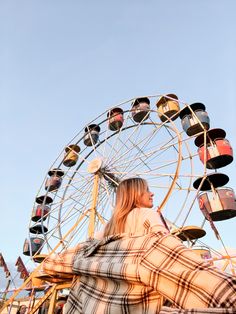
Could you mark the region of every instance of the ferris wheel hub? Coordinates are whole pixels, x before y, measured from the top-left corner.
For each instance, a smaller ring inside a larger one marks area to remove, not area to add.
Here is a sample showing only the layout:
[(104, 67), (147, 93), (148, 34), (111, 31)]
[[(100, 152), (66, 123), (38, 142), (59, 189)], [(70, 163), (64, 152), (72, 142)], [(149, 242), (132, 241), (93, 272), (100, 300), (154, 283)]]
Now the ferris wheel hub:
[(88, 172), (92, 174), (95, 174), (96, 173), (101, 169), (102, 165), (103, 162), (101, 158), (96, 158), (90, 162), (87, 168)]

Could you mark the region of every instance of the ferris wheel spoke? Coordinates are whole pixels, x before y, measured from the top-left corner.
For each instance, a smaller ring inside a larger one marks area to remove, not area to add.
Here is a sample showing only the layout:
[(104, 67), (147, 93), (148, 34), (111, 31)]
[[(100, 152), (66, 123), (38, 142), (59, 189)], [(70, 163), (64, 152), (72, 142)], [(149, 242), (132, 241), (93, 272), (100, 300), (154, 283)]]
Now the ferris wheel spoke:
[(85, 218), (84, 216), (80, 223), (79, 227), (73, 230), (73, 232), (71, 232), (70, 236), (66, 243), (66, 247), (70, 247), (74, 246), (80, 242), (81, 242), (81, 236), (84, 235), (84, 240), (86, 236), (86, 234), (87, 224), (89, 220), (90, 219), (86, 216)]
[[(107, 187), (107, 183), (105, 182), (102, 185), (105, 187), (101, 192), (98, 200), (98, 206), (96, 207), (100, 207), (100, 211), (102, 214), (103, 208), (102, 209), (103, 205), (105, 210), (105, 204), (109, 204), (111, 209), (112, 205), (111, 201), (112, 195), (112, 193), (111, 188)], [(104, 179), (103, 177), (104, 182), (105, 181)]]
[[(112, 139), (113, 139), (115, 135), (115, 139), (111, 145), (109, 141), (110, 140), (106, 140), (104, 141), (103, 150), (103, 156), (106, 156), (107, 163), (109, 163), (110, 157), (111, 155), (115, 153), (115, 154), (119, 153), (119, 150), (117, 149), (116, 148), (118, 141), (119, 141), (122, 134), (123, 129), (118, 129), (120, 130), (115, 131), (111, 136), (107, 136), (106, 139)], [(127, 126), (123, 125), (123, 128), (125, 128)]]
[[(172, 141), (176, 139), (178, 140), (178, 138), (176, 134), (175, 135), (174, 137), (172, 133), (171, 133), (169, 128), (165, 127), (165, 129), (168, 134), (172, 140)], [(178, 142), (174, 144), (172, 142), (172, 146), (176, 151), (178, 153), (179, 153), (178, 144)], [(181, 136), (181, 133), (180, 134)]]
[[(97, 205), (96, 210), (96, 211), (98, 218), (99, 221), (104, 220), (102, 221), (106, 221), (108, 220), (106, 217), (107, 211), (107, 209), (110, 213), (113, 206), (112, 203), (112, 195), (114, 191), (111, 187), (107, 186), (107, 183), (103, 181), (102, 185), (105, 186), (105, 187), (100, 194)], [(105, 179), (103, 178), (101, 179), (105, 181)]]
[[(80, 197), (78, 197), (78, 191), (73, 192), (75, 193), (69, 195), (65, 200), (65, 198), (61, 198), (59, 203), (58, 204), (55, 208), (56, 211), (60, 211), (61, 207), (67, 205), (67, 207), (71, 205), (70, 204), (69, 202), (73, 202), (76, 201), (76, 204), (83, 206), (83, 205), (80, 201)], [(82, 190), (81, 190), (79, 195), (81, 196)], [(54, 211), (51, 211), (51, 215), (53, 212)], [(84, 195), (85, 195), (84, 191), (83, 194)]]
[(86, 163), (88, 166), (89, 162), (81, 153), (79, 154), (78, 155), (78, 160), (82, 163)]
[[(54, 226), (51, 226), (51, 229), (49, 233), (48, 234), (48, 238), (50, 234), (50, 233), (56, 238), (61, 238), (61, 236), (62, 235), (58, 234), (58, 229), (63, 227), (66, 223), (68, 226), (74, 217), (75, 215), (75, 213), (72, 213), (72, 210), (74, 209), (72, 209), (65, 214), (60, 221), (58, 219), (57, 222)], [(78, 217), (78, 213), (82, 214), (81, 215), (85, 214), (83, 212), (79, 212), (77, 210), (77, 215)]]
[(69, 185), (72, 186), (74, 188), (73, 192), (70, 196), (70, 198), (76, 199), (75, 198), (80, 196), (81, 194), (83, 195), (87, 193), (90, 193), (89, 189), (92, 187), (93, 181), (92, 183), (92, 178), (88, 178), (88, 180), (84, 181), (85, 182), (80, 181), (80, 186), (73, 185)]
[[(76, 200), (75, 204), (77, 205), (77, 212), (80, 211), (84, 211), (84, 208), (86, 208), (86, 202), (89, 196), (89, 186), (91, 186), (91, 183), (87, 181), (83, 187), (83, 190), (81, 187), (81, 190), (76, 190), (73, 194), (73, 195), (70, 194), (67, 200), (74, 201), (72, 200)], [(63, 217), (65, 215), (65, 211), (63, 210), (62, 205), (65, 206), (66, 202), (64, 198), (62, 198), (63, 202), (61, 202), (60, 209), (58, 210), (59, 214), (58, 217), (58, 221), (60, 221)], [(74, 206), (72, 206), (71, 210), (67, 211), (67, 216), (73, 209), (74, 211)], [(81, 197), (82, 195), (85, 199), (84, 202), (79, 201), (83, 198)], [(78, 206), (79, 205), (82, 209), (82, 210), (80, 209), (79, 211)], [(86, 186), (87, 188), (87, 198), (86, 195)], [(67, 209), (69, 205), (70, 207), (70, 202), (67, 206)]]
[(84, 193), (85, 191), (89, 191), (89, 190), (91, 187), (93, 182), (91, 181), (93, 180), (91, 176), (92, 175), (87, 175), (86, 177), (82, 176), (84, 177), (79, 176), (75, 178), (74, 177), (73, 183), (68, 184), (66, 192), (69, 192), (73, 187), (74, 193)]
[(135, 164), (135, 162), (139, 162), (138, 165), (136, 163), (136, 169), (137, 167), (137, 166), (144, 165), (150, 170), (150, 166), (147, 166), (147, 161), (150, 160), (151, 157), (157, 157), (156, 152), (157, 151), (151, 151), (149, 154), (149, 152), (142, 158), (140, 158), (140, 155), (139, 155), (135, 157), (131, 156), (130, 159), (127, 160), (123, 162), (117, 164), (118, 168), (119, 166), (126, 169), (130, 169), (129, 166)]
[[(149, 165), (146, 162), (146, 161), (148, 158), (144, 151), (143, 152), (144, 147), (140, 147), (137, 145), (134, 146), (134, 147), (137, 151), (137, 152), (136, 156), (141, 155), (140, 157), (140, 161), (144, 164), (145, 164), (146, 167), (150, 169)], [(149, 140), (148, 142), (147, 140), (145, 146), (148, 145)], [(141, 157), (142, 156), (144, 157)]]
[[(76, 180), (73, 181), (73, 183), (71, 183), (71, 178), (70, 178), (67, 183), (60, 188), (60, 193), (57, 193), (57, 198), (64, 201), (66, 199), (64, 195), (62, 194), (65, 194), (65, 192), (68, 192), (74, 189), (74, 191), (78, 191), (78, 187), (76, 185)], [(77, 179), (78, 180), (81, 182), (82, 182), (82, 187), (80, 189), (84, 191), (85, 186), (90, 183), (90, 179), (89, 177), (85, 178), (86, 177), (82, 176)], [(64, 193), (63, 192), (64, 190)]]
[[(131, 155), (130, 157), (130, 161), (127, 157), (121, 160), (117, 161), (116, 165), (117, 169), (119, 167), (124, 167), (128, 165), (132, 162), (133, 163), (137, 161), (140, 161), (140, 156)], [(147, 151), (145, 154), (146, 159), (153, 160), (149, 158), (153, 157), (153, 159), (158, 157), (159, 154), (157, 154), (157, 150), (149, 150), (151, 151)]]
[[(122, 145), (124, 145), (124, 141), (122, 139), (123, 136), (125, 131), (127, 130), (130, 131), (130, 129), (129, 127), (125, 128), (125, 126), (123, 129), (119, 131), (119, 133), (117, 137), (113, 143), (113, 147), (117, 146), (120, 148), (119, 149), (119, 153), (118, 155), (122, 156), (123, 153), (121, 152), (125, 150), (125, 154), (126, 152), (125, 147)], [(110, 150), (109, 158), (107, 158), (107, 162), (108, 164), (112, 164), (114, 159), (117, 155), (118, 154), (114, 154), (114, 150)], [(136, 131), (136, 126), (134, 126), (133, 128), (132, 126), (131, 132), (126, 139), (126, 141), (128, 141), (130, 137), (134, 136), (133, 135)], [(118, 146), (118, 142), (120, 145)]]
[(106, 158), (107, 162), (108, 161), (112, 154), (118, 154), (119, 152), (120, 151), (115, 148), (115, 142), (113, 142), (112, 146), (108, 141), (106, 144), (108, 147), (105, 148), (109, 149), (110, 153), (108, 153), (108, 155), (105, 154), (107, 153), (104, 153), (104, 156), (107, 156)]
[[(143, 139), (140, 141), (138, 141), (139, 136), (140, 132), (140, 130), (139, 129), (139, 133), (136, 138), (136, 141), (133, 142), (131, 138), (128, 140), (136, 153), (135, 155), (137, 156), (140, 155), (146, 157), (145, 155), (144, 148), (147, 147), (147, 146), (151, 140), (155, 135), (155, 134), (157, 131), (157, 129), (153, 129), (155, 130), (150, 133), (152, 134), (147, 134), (147, 136)], [(131, 153), (132, 149), (131, 151), (130, 149), (130, 155)], [(148, 167), (147, 163), (146, 166)], [(141, 158), (140, 158), (141, 160), (143, 159)], [(145, 163), (144, 160), (143, 162)]]
[[(194, 192), (195, 190), (192, 188), (185, 187), (179, 186), (175, 186), (173, 189), (173, 190), (178, 191)], [(159, 189), (168, 190), (169, 188), (169, 187), (167, 184), (166, 186), (162, 185), (152, 184), (151, 182), (150, 187)]]
[[(136, 164), (128, 169), (130, 170), (128, 171), (132, 172), (136, 169), (138, 169), (142, 166), (144, 166), (142, 165), (146, 166), (146, 163), (143, 163), (143, 160), (142, 160)], [(156, 168), (156, 170), (159, 170), (170, 165), (176, 164), (178, 162), (176, 161), (172, 161)], [(128, 166), (125, 170), (127, 171)], [(150, 170), (149, 166), (148, 169)], [(131, 162), (130, 164), (132, 164)]]
[[(64, 216), (58, 224), (55, 229), (57, 231), (58, 227), (60, 227), (60, 229), (64, 229), (68, 226), (70, 226), (72, 225), (74, 220), (73, 219), (75, 216), (77, 221), (82, 221), (88, 219), (88, 210), (86, 210), (78, 211), (77, 209), (75, 210), (75, 208), (72, 208), (69, 213), (70, 214), (66, 213), (65, 214)], [(56, 236), (57, 232), (56, 232), (52, 235), (55, 236)], [(74, 209), (75, 211), (73, 212)], [(79, 213), (79, 217), (78, 215)], [(59, 237), (60, 239), (60, 236)]]
[[(176, 174), (174, 173), (162, 173), (150, 172), (150, 170), (146, 170), (148, 171), (139, 172), (139, 171), (132, 172), (128, 171), (122, 172), (124, 171), (116, 172), (112, 172), (112, 174), (119, 174), (124, 175), (124, 176), (128, 174), (133, 175), (138, 174), (140, 176), (144, 176), (149, 175), (151, 180), (153, 178), (155, 179), (159, 177), (161, 178), (166, 177), (168, 178), (173, 176)], [(198, 175), (194, 175), (188, 174), (184, 173), (186, 174), (179, 174), (179, 177), (188, 178), (193, 177), (197, 178), (200, 176)]]
[[(107, 121), (104, 122), (103, 120), (103, 125), (105, 122), (105, 132), (101, 135), (104, 135), (101, 137), (105, 138), (108, 138), (109, 136), (109, 129)], [(101, 142), (100, 141), (100, 145), (102, 145), (101, 151), (101, 155), (102, 157), (105, 156), (106, 152), (106, 148), (107, 140), (104, 144), (103, 146)]]
[[(63, 240), (63, 250), (67, 248), (72, 247), (76, 245), (80, 242), (81, 242), (81, 238), (83, 235), (85, 240), (85, 232), (87, 225), (87, 223), (89, 219), (88, 217), (83, 217), (82, 215), (79, 227), (76, 229), (75, 229), (69, 234), (68, 238), (69, 239)], [(79, 235), (78, 239), (77, 236), (77, 235)]]
[[(120, 160), (116, 162), (116, 167), (120, 167), (119, 166), (122, 165), (121, 167), (127, 169), (129, 168), (130, 164), (134, 162), (134, 161), (141, 160), (144, 164), (143, 158), (146, 158), (148, 157), (149, 153), (148, 151), (142, 159), (141, 155), (142, 157), (143, 152), (142, 152), (137, 149), (137, 152), (134, 152), (134, 154), (129, 153), (135, 148), (133, 146), (132, 149), (128, 148), (126, 152), (130, 154), (128, 156), (124, 155), (124, 158), (118, 159)], [(150, 167), (147, 164), (145, 165), (148, 167)], [(153, 154), (152, 152), (151, 154)]]
[[(117, 145), (119, 141), (121, 145), (119, 147), (119, 154), (121, 157), (123, 153), (121, 152), (124, 150), (126, 154), (126, 147), (124, 147), (124, 143), (128, 141), (133, 137), (136, 136), (136, 141), (138, 137), (137, 133), (138, 134), (140, 134), (140, 124), (136, 124), (134, 125), (132, 120), (130, 117), (129, 120), (127, 118), (127, 122), (132, 121), (133, 126), (132, 124), (131, 129), (130, 126), (124, 126), (121, 133), (121, 129), (119, 135), (114, 143), (115, 144)], [(121, 139), (124, 137), (124, 132), (129, 132), (128, 136), (126, 135), (124, 140)], [(112, 162), (110, 158), (109, 158), (108, 162), (111, 164)]]
[[(164, 151), (168, 149), (168, 148), (172, 146), (172, 145), (168, 147), (164, 148), (166, 149), (161, 148), (163, 149), (159, 149), (160, 153), (158, 154), (162, 154), (163, 152)], [(149, 152), (146, 152), (145, 155), (146, 156), (150, 157), (149, 154)], [(156, 150), (152, 153), (153, 155), (159, 150)], [(134, 159), (133, 155), (130, 159), (133, 161)], [(139, 154), (136, 158), (140, 159), (140, 158)], [(120, 161), (120, 158), (119, 160), (122, 164), (122, 158)], [(146, 143), (147, 145), (147, 140)], [(158, 156), (153, 156), (156, 157)], [(126, 159), (127, 161), (127, 158)]]
[[(145, 137), (140, 140), (139, 141), (140, 135), (140, 129), (138, 133), (136, 132), (136, 138), (133, 142), (132, 137), (130, 137), (122, 142), (122, 146), (127, 149), (126, 150), (123, 155), (120, 156), (119, 160), (122, 160), (122, 157), (124, 157), (128, 159), (130, 159), (132, 153), (135, 154), (131, 157), (138, 156), (138, 152), (135, 152), (131, 150), (134, 148), (138, 149), (140, 145), (140, 148), (140, 150), (143, 150), (145, 146), (147, 146), (152, 139), (156, 134), (158, 131), (158, 129), (156, 127), (154, 130), (150, 130), (152, 131), (145, 136)], [(116, 159), (113, 160), (113, 164), (117, 161), (117, 157), (116, 155)], [(134, 133), (134, 131), (132, 134), (133, 137)], [(141, 146), (142, 145), (143, 143), (143, 146)], [(143, 151), (142, 154), (144, 153)], [(134, 129), (136, 130), (136, 128)], [(130, 147), (129, 145), (130, 143)], [(128, 153), (128, 157), (127, 155)]]

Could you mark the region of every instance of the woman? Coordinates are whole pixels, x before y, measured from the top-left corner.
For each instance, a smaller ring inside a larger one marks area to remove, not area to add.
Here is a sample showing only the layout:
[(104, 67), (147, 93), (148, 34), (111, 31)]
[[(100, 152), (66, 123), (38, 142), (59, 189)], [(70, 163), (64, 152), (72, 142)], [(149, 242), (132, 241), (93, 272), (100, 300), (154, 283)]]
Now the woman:
[(147, 183), (144, 179), (140, 178), (129, 178), (121, 182), (117, 188), (116, 195), (115, 205), (111, 219), (109, 221), (105, 227), (104, 230), (95, 234), (95, 238), (100, 239), (106, 236), (111, 235), (123, 233), (134, 234), (138, 234), (147, 233), (155, 227), (155, 230), (163, 230), (166, 226), (162, 217), (159, 213), (152, 210), (153, 204), (153, 198), (154, 194), (150, 191)]
[[(209, 263), (205, 262), (182, 244), (180, 240), (170, 234), (161, 218), (160, 214), (152, 210), (153, 202), (153, 193), (149, 191), (146, 181), (139, 178), (131, 178), (121, 182), (117, 188), (115, 207), (111, 218), (102, 232), (86, 242), (79, 245), (74, 251), (70, 250), (53, 256), (45, 260), (43, 270), (50, 274), (70, 273), (76, 275), (77, 279), (72, 286), (65, 309), (66, 314), (113, 314), (128, 313), (153, 314), (170, 312), (171, 308), (161, 309), (165, 298), (181, 311), (186, 309), (186, 313), (236, 313), (236, 278), (226, 274), (213, 267)], [(196, 312), (193, 308), (197, 308)]]

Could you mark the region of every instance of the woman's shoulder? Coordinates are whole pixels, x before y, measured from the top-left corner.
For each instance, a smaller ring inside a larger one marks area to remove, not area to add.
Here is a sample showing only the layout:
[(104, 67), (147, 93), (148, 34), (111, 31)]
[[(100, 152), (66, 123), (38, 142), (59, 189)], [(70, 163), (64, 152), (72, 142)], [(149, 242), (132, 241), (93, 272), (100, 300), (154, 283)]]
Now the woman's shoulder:
[(160, 216), (159, 212), (155, 211), (154, 209), (148, 208), (140, 208), (140, 213), (143, 217), (144, 222), (145, 220), (149, 221), (150, 225), (153, 226), (151, 225), (163, 224), (163, 223)]
[(137, 207), (133, 209), (129, 214), (129, 216), (132, 216), (132, 218), (136, 216), (137, 216), (138, 219), (142, 218), (142, 220), (147, 217), (155, 216), (156, 214), (158, 215), (153, 209), (149, 208), (139, 207)]
[(157, 216), (155, 217), (159, 216), (159, 213), (153, 209), (151, 208), (139, 208), (140, 212), (140, 214), (144, 215), (145, 216)]

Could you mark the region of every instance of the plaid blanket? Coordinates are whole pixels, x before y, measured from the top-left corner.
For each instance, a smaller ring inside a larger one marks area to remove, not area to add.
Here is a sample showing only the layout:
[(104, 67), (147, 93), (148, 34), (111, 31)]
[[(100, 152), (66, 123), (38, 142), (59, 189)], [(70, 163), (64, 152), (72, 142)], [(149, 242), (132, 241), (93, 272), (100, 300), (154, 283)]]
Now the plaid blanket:
[[(68, 314), (81, 313), (108, 313), (112, 314), (121, 313), (162, 313), (236, 313), (236, 278), (220, 271), (201, 259), (191, 250), (187, 248), (175, 237), (164, 231), (162, 232), (153, 232), (143, 235), (131, 235), (124, 234), (107, 237), (101, 240), (91, 240), (82, 244), (75, 254), (70, 252), (70, 262), (67, 258), (66, 268), (59, 263), (57, 255), (45, 261), (43, 270), (47, 272), (57, 272), (59, 267), (63, 273), (77, 274), (79, 278), (72, 287), (64, 312)], [(176, 309), (162, 307), (164, 299), (169, 299)], [(65, 251), (64, 258), (69, 256)]]
[(174, 309), (167, 307), (163, 306), (159, 314), (211, 314), (234, 314), (236, 313), (236, 309), (234, 308), (214, 308), (196, 309), (190, 309), (184, 310), (178, 309)]

